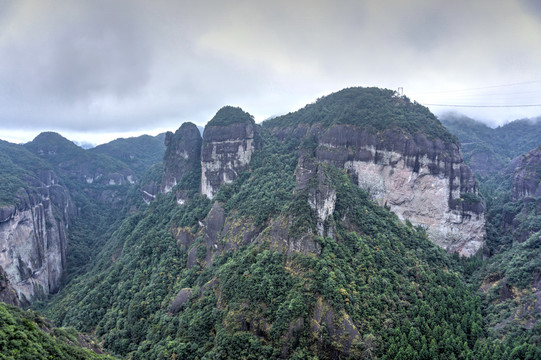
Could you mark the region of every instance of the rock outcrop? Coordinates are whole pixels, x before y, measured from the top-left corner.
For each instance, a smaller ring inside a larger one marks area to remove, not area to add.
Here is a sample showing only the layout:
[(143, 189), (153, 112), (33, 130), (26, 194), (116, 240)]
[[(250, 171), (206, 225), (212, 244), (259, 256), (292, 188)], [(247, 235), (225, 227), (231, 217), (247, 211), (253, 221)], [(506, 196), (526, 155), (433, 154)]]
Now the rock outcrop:
[[(433, 139), (419, 133), (413, 135), (401, 130), (391, 129), (379, 132), (370, 131), (357, 126), (343, 124), (324, 127), (319, 124), (310, 125), (300, 124), (287, 128), (272, 129), (275, 135), (282, 139), (292, 134), (300, 138), (311, 139), (315, 148), (315, 161), (331, 164), (346, 170), (358, 185), (368, 191), (373, 199), (381, 205), (389, 207), (403, 221), (408, 220), (413, 224), (425, 227), (432, 241), (451, 252), (458, 252), (466, 257), (475, 253), (483, 246), (485, 231), (484, 202), (477, 196), (477, 184), (471, 170), (464, 162), (458, 145), (437, 138)], [(322, 234), (324, 230), (323, 223), (332, 212), (333, 204), (333, 192), (325, 188), (325, 181), (316, 164), (308, 164), (305, 155), (301, 154), (297, 171), (297, 187), (302, 186), (307, 171), (318, 177), (319, 184), (311, 198), (310, 204), (317, 214), (318, 220), (318, 231)]]
[(209, 122), (205, 128), (203, 136), (203, 143), (201, 151), (201, 166), (202, 170), (201, 189), (201, 193), (212, 199), (221, 185), (225, 183), (229, 183), (236, 179), (241, 172), (247, 169), (253, 153), (256, 148), (257, 138), (256, 140), (257, 127), (252, 117), (247, 113), (238, 108), (228, 106), (219, 110), (213, 119)]
[(12, 305), (17, 306), (21, 305), (18, 298), (17, 293), (13, 288), (8, 278), (7, 274), (0, 266), (0, 301)]
[(509, 171), (513, 173), (512, 199), (515, 201), (526, 198), (541, 197), (541, 147), (532, 150), (527, 153), (516, 158), (511, 161), (508, 167)]
[(184, 175), (193, 172), (199, 171), (201, 152), (202, 139), (199, 130), (195, 124), (187, 122), (182, 124), (175, 133), (167, 132), (165, 136), (165, 143), (166, 149), (163, 160), (164, 168), (164, 173), (162, 183), (162, 191), (166, 193), (170, 191), (181, 179)]
[(296, 194), (306, 190), (308, 199), (308, 203), (315, 215), (317, 232), (319, 236), (326, 236), (333, 237), (334, 231), (332, 227), (326, 226), (326, 222), (333, 213), (335, 208), (336, 198), (336, 193), (329, 180), (325, 172), (323, 163), (319, 163), (317, 158), (305, 150), (300, 150), (298, 162), (296, 169)]
[(77, 215), (68, 191), (64, 187), (57, 185), (54, 173), (50, 172), (47, 177), (41, 179), (43, 183), (27, 187), (16, 195), (15, 204), (0, 208), (0, 266), (5, 270), (7, 277), (23, 303), (30, 302), (37, 298), (42, 298), (56, 292), (60, 289), (63, 272), (66, 266), (67, 230), (71, 218)]
[(513, 159), (506, 168), (502, 171), (501, 176), (505, 178), (511, 179), (511, 196), (512, 206), (504, 206), (502, 214), (502, 230), (511, 232), (513, 238), (520, 242), (524, 242), (533, 234), (541, 230), (541, 225), (537, 219), (541, 214), (541, 147), (539, 147)]

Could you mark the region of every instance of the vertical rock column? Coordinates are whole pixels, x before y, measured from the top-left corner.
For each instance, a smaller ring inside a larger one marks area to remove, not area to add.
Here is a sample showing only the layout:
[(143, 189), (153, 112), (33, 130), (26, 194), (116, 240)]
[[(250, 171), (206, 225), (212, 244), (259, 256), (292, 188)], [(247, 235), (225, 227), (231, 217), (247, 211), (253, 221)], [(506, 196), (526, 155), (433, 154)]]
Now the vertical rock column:
[(201, 149), (202, 139), (199, 130), (195, 124), (187, 122), (182, 124), (180, 128), (175, 133), (169, 132), (166, 133), (165, 142), (166, 149), (163, 160), (164, 168), (164, 172), (162, 184), (162, 190), (166, 193), (171, 191), (174, 186), (178, 183), (185, 174), (194, 171), (198, 171)]
[(201, 189), (201, 193), (212, 199), (221, 185), (225, 183), (229, 183), (235, 180), (241, 172), (247, 169), (253, 153), (256, 147), (255, 141), (256, 127), (254, 120), (250, 115), (239, 108), (229, 107), (225, 107), (220, 109), (213, 119), (206, 125), (203, 137), (203, 143), (201, 151), (201, 166), (202, 170)]

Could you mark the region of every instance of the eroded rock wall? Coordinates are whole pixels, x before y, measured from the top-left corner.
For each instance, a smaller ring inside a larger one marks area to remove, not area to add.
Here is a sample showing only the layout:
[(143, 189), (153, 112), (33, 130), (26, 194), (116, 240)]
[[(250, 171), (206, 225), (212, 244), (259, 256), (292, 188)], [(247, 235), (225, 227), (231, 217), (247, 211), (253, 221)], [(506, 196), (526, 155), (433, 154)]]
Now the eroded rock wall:
[(15, 205), (0, 207), (0, 266), (5, 270), (8, 279), (23, 303), (31, 302), (37, 298), (42, 298), (57, 292), (60, 288), (62, 275), (66, 265), (67, 236), (66, 231), (71, 218), (76, 215), (75, 210), (68, 192), (64, 187), (56, 185), (51, 181), (40, 187), (30, 187), (17, 194)]
[(165, 141), (166, 151), (164, 155), (164, 173), (162, 183), (162, 191), (166, 193), (171, 191), (174, 186), (179, 182), (184, 175), (190, 172), (198, 170), (200, 159), (202, 139), (199, 130), (195, 124), (187, 122), (182, 124), (180, 128), (175, 133), (169, 132), (166, 133)]
[[(408, 220), (413, 224), (425, 227), (431, 240), (448, 251), (456, 251), (466, 256), (476, 253), (484, 243), (485, 227), (485, 205), (477, 195), (477, 184), (471, 170), (464, 162), (458, 144), (446, 143), (439, 139), (430, 139), (422, 134), (411, 135), (395, 130), (376, 133), (350, 125), (334, 125), (324, 129), (317, 125), (309, 127), (303, 124), (294, 128), (274, 130), (279, 139), (293, 133), (297, 137), (312, 137), (316, 147), (315, 154), (317, 161), (331, 164), (347, 170), (357, 184), (368, 191), (374, 200), (383, 206), (388, 206), (403, 221)], [(311, 205), (316, 210), (319, 220), (318, 229), (321, 233), (321, 223), (326, 217), (332, 198), (331, 193), (319, 186), (319, 197), (315, 197)], [(299, 184), (299, 173), (296, 178)]]
[(256, 125), (251, 123), (235, 123), (224, 126), (207, 126), (204, 132), (201, 153), (201, 166), (202, 170), (201, 189), (201, 193), (212, 199), (221, 185), (225, 183), (229, 183), (236, 179), (241, 172), (247, 169), (252, 155), (256, 148), (255, 139)]
[(529, 198), (541, 197), (541, 147), (532, 150), (527, 153), (512, 160), (508, 167), (508, 172), (512, 172), (513, 176), (512, 193), (512, 199), (515, 201), (520, 199)]
[(299, 153), (299, 158), (295, 172), (296, 178), (296, 193), (306, 191), (308, 203), (315, 216), (317, 232), (319, 236), (325, 236), (334, 237), (334, 228), (326, 225), (327, 220), (334, 212), (336, 201), (336, 192), (330, 182), (325, 172), (324, 167), (313, 154), (302, 149)]
[(17, 293), (13, 288), (5, 271), (0, 266), (0, 301), (11, 305), (18, 306), (20, 305)]

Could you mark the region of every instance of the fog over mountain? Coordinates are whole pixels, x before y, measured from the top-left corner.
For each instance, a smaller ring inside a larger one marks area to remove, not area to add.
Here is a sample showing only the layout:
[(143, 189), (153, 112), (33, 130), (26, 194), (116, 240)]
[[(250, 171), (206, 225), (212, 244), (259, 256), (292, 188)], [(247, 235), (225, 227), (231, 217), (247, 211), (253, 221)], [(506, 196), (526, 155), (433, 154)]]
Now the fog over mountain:
[(153, 135), (176, 128), (183, 120), (203, 125), (219, 107), (228, 104), (245, 108), (260, 121), (274, 114), (288, 113), (321, 96), (348, 86), (376, 86), (394, 89), (402, 88), (407, 96), (429, 106), (434, 113), (453, 109), (492, 124), (500, 124), (519, 118), (539, 116), (541, 107), (448, 107), (438, 105), (501, 106), (537, 104), (541, 87), (541, 12), (539, 3), (532, 0), (495, 2), (487, 1), (362, 1), (295, 1), (231, 2), (208, 1), (197, 3), (186, 1), (54, 1), (6, 0), (0, 3), (0, 127), (2, 138), (17, 142), (28, 141), (43, 130), (57, 130), (75, 140), (97, 143), (145, 132)]

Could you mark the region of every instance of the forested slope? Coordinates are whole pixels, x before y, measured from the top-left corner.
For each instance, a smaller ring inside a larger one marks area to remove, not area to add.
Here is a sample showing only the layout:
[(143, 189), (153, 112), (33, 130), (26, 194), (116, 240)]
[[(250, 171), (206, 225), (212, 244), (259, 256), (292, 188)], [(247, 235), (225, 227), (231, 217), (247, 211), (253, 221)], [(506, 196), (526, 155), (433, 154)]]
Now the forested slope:
[[(336, 191), (336, 208), (329, 221), (336, 231), (333, 237), (317, 237), (316, 218), (308, 202), (309, 192), (319, 184), (313, 182), (303, 191), (295, 191), (296, 150), (310, 145), (292, 138), (281, 142), (264, 130), (262, 149), (255, 152), (249, 170), (229, 185), (223, 185), (212, 202), (198, 194), (198, 176), (191, 172), (170, 194), (160, 194), (145, 212), (132, 215), (115, 232), (93, 270), (74, 281), (54, 299), (46, 314), (57, 322), (97, 333), (112, 352), (135, 359), (178, 358), (318, 358), (357, 357), (390, 359), (397, 358), (467, 358), (508, 359), (513, 344), (501, 343), (487, 336), (479, 298), (465, 283), (458, 261), (430, 242), (422, 229), (402, 224), (395, 215), (372, 201), (366, 192), (359, 188), (345, 172), (330, 165), (321, 165), (326, 184)], [(190, 201), (180, 207), (176, 202), (175, 191), (189, 192)]]
[[(443, 121), (466, 145), (467, 159), (474, 169), (480, 172), (480, 194), (486, 199), (487, 209), (487, 238), (484, 261), (474, 259), (471, 263), (477, 262), (469, 280), (481, 296), (488, 332), (494, 337), (516, 343), (514, 356), (518, 358), (532, 358), (541, 344), (541, 194), (536, 192), (537, 187), (541, 187), (541, 147), (541, 123), (529, 120), (515, 121), (501, 127), (493, 129), (472, 120), (463, 118)], [(491, 163), (492, 159), (499, 159), (499, 162)]]
[[(537, 202), (511, 197), (513, 179), (508, 175), (479, 184), (462, 158), (459, 143), (426, 108), (388, 90), (372, 88), (349, 88), (321, 99), (298, 111), (258, 125), (241, 108), (225, 107), (212, 119), (202, 137), (193, 123), (165, 136), (167, 148), (163, 162), (151, 165), (157, 156), (137, 159), (131, 166), (121, 159), (134, 153), (129, 143), (125, 152), (121, 140), (99, 150), (85, 151), (56, 134), (47, 133), (24, 147), (16, 146), (34, 167), (31, 171), (12, 159), (2, 158), (16, 182), (42, 168), (58, 172), (58, 181), (69, 190), (78, 214), (69, 224), (68, 270), (61, 291), (49, 300), (32, 305), (57, 324), (93, 334), (106, 350), (127, 359), (334, 359), (341, 358), (408, 359), (534, 359), (541, 358), (541, 327), (537, 310), (539, 254)], [(415, 178), (415, 196), (442, 206), (431, 211), (420, 210), (433, 220), (436, 210), (450, 219), (474, 220), (475, 229), (483, 234), (487, 205), (488, 233), (486, 239), (461, 238), (460, 247), (446, 241), (437, 246), (438, 237), (412, 215), (417, 202), (401, 208), (400, 186)], [(13, 332), (30, 330), (27, 343), (17, 343), (16, 348), (41, 349), (48, 340), (22, 319), (31, 315), (7, 307), (4, 323)], [(202, 194), (202, 176), (213, 175), (211, 198)], [(72, 342), (77, 336), (72, 330), (51, 330), (59, 338)], [(453, 249), (470, 255), (481, 245), (479, 255), (461, 259)], [(373, 172), (375, 183), (366, 182), (365, 168)], [(436, 188), (429, 201), (426, 184)], [(388, 181), (383, 188), (373, 187), (380, 181)], [(65, 349), (60, 342), (48, 347)]]

